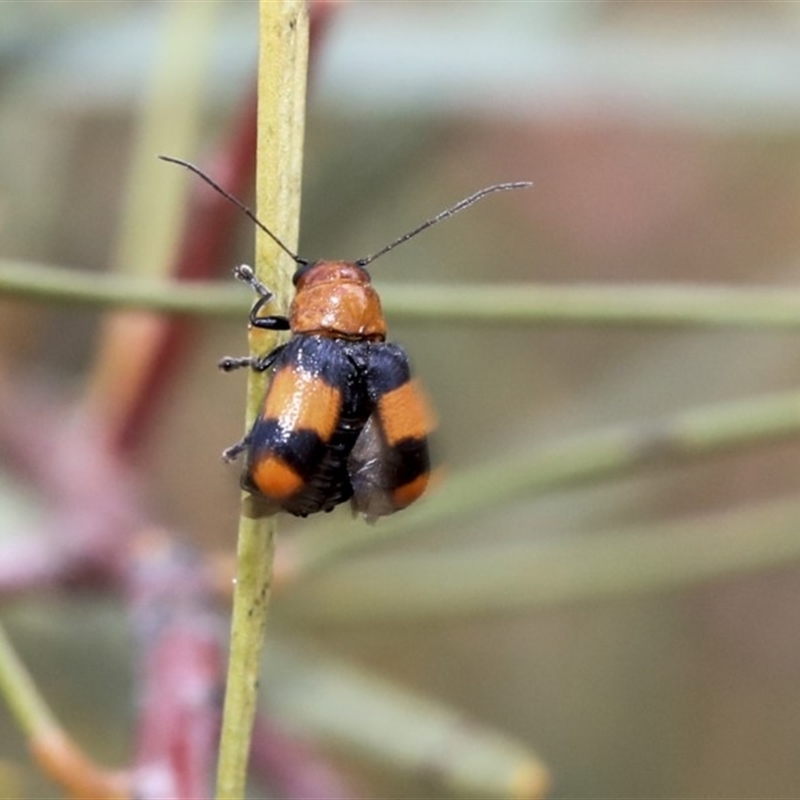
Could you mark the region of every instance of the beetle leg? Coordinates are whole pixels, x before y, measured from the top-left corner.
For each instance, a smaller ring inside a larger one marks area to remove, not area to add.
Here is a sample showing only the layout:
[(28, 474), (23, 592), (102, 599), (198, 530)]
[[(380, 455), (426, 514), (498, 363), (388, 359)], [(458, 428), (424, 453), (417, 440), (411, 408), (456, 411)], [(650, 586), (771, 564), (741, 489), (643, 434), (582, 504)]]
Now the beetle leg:
[(284, 349), (286, 345), (280, 345), (268, 353), (262, 356), (228, 357), (221, 359), (218, 365), (220, 369), (226, 372), (232, 371), (244, 367), (251, 367), (254, 371), (261, 372), (265, 371), (269, 368)]
[(274, 296), (256, 276), (252, 268), (244, 263), (234, 268), (233, 273), (236, 278), (250, 286), (259, 296), (256, 302), (251, 309), (249, 319), (251, 326), (268, 330), (290, 330), (289, 318), (281, 315), (270, 315), (262, 317), (257, 316), (265, 304)]
[(246, 264), (241, 264), (233, 268), (233, 274), (235, 278), (247, 284), (258, 294), (262, 297), (270, 298), (272, 294), (260, 280), (256, 276), (253, 268)]
[(222, 458), (227, 464), (237, 459), (240, 454), (246, 451), (250, 443), (250, 436), (248, 435), (239, 441), (222, 451)]
[(224, 357), (218, 362), (218, 366), (222, 371), (229, 372), (244, 367), (250, 366), (253, 362), (253, 358), (249, 356), (244, 357)]
[(258, 316), (258, 313), (271, 296), (261, 296), (253, 306), (249, 315), (249, 322), (251, 326), (261, 329), (270, 330), (290, 330), (290, 323), (287, 317), (280, 315), (271, 315), (262, 317)]

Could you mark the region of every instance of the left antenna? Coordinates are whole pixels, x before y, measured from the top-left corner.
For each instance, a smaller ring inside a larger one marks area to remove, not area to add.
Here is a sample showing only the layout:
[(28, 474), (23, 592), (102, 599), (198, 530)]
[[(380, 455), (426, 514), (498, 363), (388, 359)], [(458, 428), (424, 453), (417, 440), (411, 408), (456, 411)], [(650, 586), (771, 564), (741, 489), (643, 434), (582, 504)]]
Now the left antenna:
[(161, 155), (157, 157), (164, 161), (182, 166), (197, 175), (220, 194), (235, 205), (282, 249), (298, 266), (306, 266), (308, 262), (293, 252), (268, 228), (259, 220), (251, 209), (222, 187), (201, 169), (190, 162), (170, 156)]

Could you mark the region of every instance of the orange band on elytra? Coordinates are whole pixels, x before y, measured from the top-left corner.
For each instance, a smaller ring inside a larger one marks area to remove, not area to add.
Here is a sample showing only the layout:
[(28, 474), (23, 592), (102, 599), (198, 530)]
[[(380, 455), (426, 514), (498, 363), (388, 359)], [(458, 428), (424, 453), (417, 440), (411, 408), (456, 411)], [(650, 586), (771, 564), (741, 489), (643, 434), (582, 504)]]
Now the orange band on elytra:
[(432, 432), (436, 424), (434, 415), (423, 391), (416, 380), (413, 379), (380, 397), (378, 401), (378, 412), (381, 425), (389, 447), (406, 438), (422, 439)]
[(410, 482), (392, 491), (392, 503), (396, 509), (402, 509), (409, 505), (420, 497), (426, 490), (429, 480), (430, 475), (426, 472), (416, 478)]
[(263, 414), (263, 418), (277, 420), (281, 428), (286, 431), (309, 430), (317, 434), (323, 441), (327, 441), (335, 430), (339, 419), (342, 397), (340, 389), (327, 383), (323, 378), (310, 372), (286, 366), (275, 374), (266, 396)]
[(277, 456), (271, 455), (253, 463), (250, 475), (251, 479), (260, 492), (271, 500), (279, 501), (287, 499), (296, 493), (304, 485), (304, 479), (296, 471)]

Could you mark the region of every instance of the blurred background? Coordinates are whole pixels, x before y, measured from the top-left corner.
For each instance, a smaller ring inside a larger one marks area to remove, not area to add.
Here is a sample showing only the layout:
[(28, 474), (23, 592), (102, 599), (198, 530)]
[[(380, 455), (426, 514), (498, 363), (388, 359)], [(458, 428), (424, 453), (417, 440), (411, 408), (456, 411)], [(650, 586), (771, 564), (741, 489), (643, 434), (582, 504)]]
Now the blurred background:
[[(375, 285), (442, 283), (678, 283), (795, 286), (800, 266), (800, 5), (794, 3), (614, 2), (341, 2), (314, 43), (308, 109), (300, 252), (308, 258), (358, 258), (483, 185), (510, 180), (534, 180), (533, 190), (490, 198), (374, 264)], [(537, 751), (553, 771), (553, 798), (800, 797), (800, 640), (797, 636), (800, 569), (791, 561), (773, 569), (668, 592), (642, 591), (611, 599), (542, 602), (535, 608), (379, 619), (326, 615), (279, 592), (271, 613), (271, 630), (325, 649), (479, 719)], [(777, 331), (414, 323), (389, 317), (391, 337), (405, 345), (440, 414), (439, 453), (450, 474), (607, 425), (660, 418), (670, 412), (795, 387), (798, 368), (798, 334)], [(0, 257), (101, 272), (114, 260), (142, 112), (175, 3), (107, 2), (3, 3), (0, 15)], [(791, 498), (799, 486), (800, 446), (790, 441), (512, 503), (420, 534), (361, 558), (367, 577), (370, 562), (493, 544), (550, 546), (591, 540), (593, 535), (697, 518)], [(245, 377), (218, 374), (216, 360), (246, 350), (245, 316), (227, 321), (200, 319), (135, 459), (151, 513), (203, 548), (233, 550), (238, 510), (237, 470), (222, 466), (218, 452), (241, 436)], [(17, 644), (53, 705), (97, 758), (124, 764), (130, 749), (132, 667), (123, 609), (109, 600), (88, 596), (27, 599), (3, 610)], [(102, 313), (2, 299), (0, 303), (0, 383), (30, 383), (65, 402), (86, 393), (101, 349)], [(202, 120), (190, 152), (174, 152), (168, 139), (155, 151), (199, 161), (224, 141), (254, 90), (257, 49), (257, 3), (218, 3), (202, 81)], [(36, 492), (9, 471), (0, 471), (0, 535), (38, 512)], [(424, 784), (373, 768), (367, 782), (376, 797), (428, 797)], [(22, 739), (5, 714), (0, 712), (0, 773), (24, 760)], [(252, 257), (253, 228), (245, 221), (217, 276)], [(285, 521), (280, 536), (291, 537), (316, 522)], [(166, 182), (173, 167), (156, 165)]]

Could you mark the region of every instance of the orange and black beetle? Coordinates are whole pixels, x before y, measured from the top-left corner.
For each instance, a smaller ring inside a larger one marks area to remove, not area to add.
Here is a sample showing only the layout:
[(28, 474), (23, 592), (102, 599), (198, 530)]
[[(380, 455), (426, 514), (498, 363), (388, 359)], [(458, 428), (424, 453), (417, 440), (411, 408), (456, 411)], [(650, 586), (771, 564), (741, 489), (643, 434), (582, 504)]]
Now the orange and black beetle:
[(365, 269), (353, 263), (322, 261), (300, 267), (295, 276), (296, 294), (288, 317), (257, 315), (270, 296), (248, 266), (237, 267), (236, 276), (254, 286), (260, 296), (250, 314), (250, 324), (258, 328), (292, 330), (292, 339), (260, 358), (224, 359), (220, 366), (227, 371), (245, 365), (257, 370), (274, 369), (260, 412), (247, 436), (223, 454), (229, 461), (245, 450), (248, 459), (242, 480), (243, 487), (262, 496), (283, 510), (301, 517), (322, 510), (328, 511), (351, 497), (354, 509), (372, 519), (402, 509), (420, 496), (426, 488), (430, 469), (427, 438), (434, 426), (433, 416), (415, 380), (410, 375), (407, 358), (401, 346), (385, 342), (386, 326), (378, 296)]
[(407, 507), (425, 492), (430, 474), (428, 438), (435, 426), (434, 416), (417, 381), (411, 377), (406, 353), (399, 345), (385, 341), (387, 329), (378, 295), (365, 267), (380, 256), (434, 224), (454, 214), (491, 192), (526, 187), (531, 183), (508, 183), (487, 187), (438, 214), (370, 256), (354, 261), (307, 261), (293, 253), (243, 205), (192, 164), (163, 156), (192, 170), (236, 204), (299, 265), (293, 278), (296, 292), (288, 317), (258, 315), (272, 295), (247, 265), (238, 266), (233, 274), (254, 289), (259, 296), (248, 317), (251, 327), (292, 332), (290, 340), (261, 357), (224, 358), (219, 366), (227, 371), (246, 366), (258, 371), (273, 370), (273, 376), (253, 426), (245, 437), (222, 454), (228, 462), (246, 451), (246, 466), (242, 476), (242, 487), (266, 500), (268, 507), (301, 516), (331, 509), (350, 499), (354, 509), (371, 520)]

